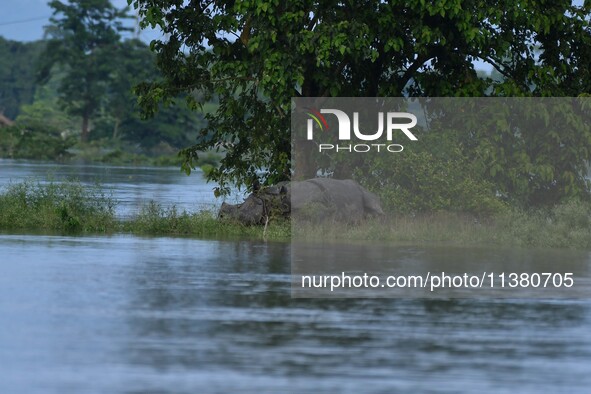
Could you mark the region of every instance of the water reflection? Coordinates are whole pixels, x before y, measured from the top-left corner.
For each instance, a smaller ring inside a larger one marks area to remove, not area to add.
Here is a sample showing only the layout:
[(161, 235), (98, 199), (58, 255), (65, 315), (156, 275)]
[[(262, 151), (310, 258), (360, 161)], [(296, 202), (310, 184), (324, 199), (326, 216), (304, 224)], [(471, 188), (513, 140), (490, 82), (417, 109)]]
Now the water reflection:
[[(321, 382), (328, 382), (327, 393), (345, 382), (353, 393), (367, 388), (379, 391), (389, 388), (427, 390), (433, 383), (449, 385), (452, 391), (496, 390), (500, 385), (508, 389), (514, 385), (531, 386), (532, 391), (552, 391), (567, 382), (572, 391), (583, 390), (590, 381), (587, 376), (591, 345), (586, 336), (590, 321), (588, 303), (570, 301), (476, 300), (297, 300), (289, 297), (288, 245), (241, 242), (208, 242), (189, 240), (144, 239), (128, 271), (125, 321), (127, 342), (122, 344), (119, 355), (128, 366), (161, 374), (196, 378), (191, 385), (212, 384), (211, 391), (241, 390), (267, 387), (313, 389)], [(154, 375), (146, 382), (164, 390)], [(528, 363), (536, 365), (534, 369), (527, 368)]]
[[(178, 238), (144, 238), (121, 235), (109, 237), (84, 237), (0, 235), (0, 380), (6, 393), (193, 393), (264, 392), (491, 392), (588, 392), (591, 382), (590, 301), (556, 300), (292, 299), (290, 293), (290, 244), (237, 241), (212, 241)], [(428, 255), (431, 251), (415, 249), (415, 255)]]
[[(294, 241), (292, 247), (293, 296), (298, 297), (371, 297), (491, 298), (591, 298), (591, 254), (587, 251), (486, 247), (467, 247), (432, 245), (420, 247), (404, 245), (364, 242), (350, 243)], [(401, 277), (405, 280), (397, 286), (386, 286), (388, 276)], [(362, 277), (365, 273), (369, 277), (374, 276), (380, 280), (363, 287)], [(357, 277), (357, 286), (352, 279), (340, 279), (345, 275), (349, 278)], [(447, 277), (445, 286), (441, 285), (443, 276)], [(565, 278), (568, 273), (572, 282), (567, 283)], [(345, 286), (339, 286), (339, 282), (344, 282)], [(522, 273), (527, 275), (523, 280)]]

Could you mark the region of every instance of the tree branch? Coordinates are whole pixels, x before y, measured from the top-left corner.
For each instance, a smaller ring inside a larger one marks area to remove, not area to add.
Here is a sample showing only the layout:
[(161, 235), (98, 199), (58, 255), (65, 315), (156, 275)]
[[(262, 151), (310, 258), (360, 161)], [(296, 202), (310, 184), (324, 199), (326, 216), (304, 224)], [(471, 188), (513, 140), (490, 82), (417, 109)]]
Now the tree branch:
[(406, 70), (402, 76), (397, 80), (398, 91), (401, 93), (404, 88), (408, 82), (414, 75), (415, 72), (427, 61), (435, 56), (429, 56), (422, 54), (417, 56), (417, 58)]
[(309, 24), (308, 25), (307, 30), (312, 31), (313, 31), (314, 28), (318, 20), (318, 14), (319, 13), (315, 12), (313, 17)]
[[(493, 59), (490, 57), (482, 57), (482, 59), (488, 62), (501, 74), (506, 77), (512, 80), (512, 76), (503, 69), (507, 67), (506, 66), (499, 64)], [(479, 57), (481, 56), (476, 56)]]

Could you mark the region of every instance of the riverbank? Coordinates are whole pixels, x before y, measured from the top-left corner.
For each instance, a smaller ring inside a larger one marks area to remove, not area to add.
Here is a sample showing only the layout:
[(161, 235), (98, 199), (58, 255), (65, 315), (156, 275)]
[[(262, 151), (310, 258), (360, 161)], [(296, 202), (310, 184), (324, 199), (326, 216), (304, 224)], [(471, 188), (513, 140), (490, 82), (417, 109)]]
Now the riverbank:
[(75, 181), (51, 182), (24, 181), (12, 184), (0, 191), (0, 231), (47, 231), (78, 234), (100, 234), (127, 233), (145, 235), (189, 236), (207, 238), (220, 238), (235, 237), (272, 240), (289, 240), (292, 234), (299, 239), (330, 241), (373, 241), (421, 244), (442, 243), (454, 245), (486, 245), (583, 249), (591, 249), (591, 205), (576, 201), (562, 204), (548, 210), (527, 211), (515, 209), (487, 218), (477, 218), (467, 214), (443, 212), (415, 215), (394, 215), (383, 218), (371, 219), (356, 225), (337, 225), (333, 223), (322, 225), (293, 225), (288, 221), (271, 221), (266, 228), (262, 226), (245, 226), (239, 223), (219, 221), (213, 209), (190, 212), (173, 207), (166, 207), (154, 202), (147, 203), (129, 218), (118, 218), (114, 211), (118, 202), (99, 185), (88, 186)]
[(415, 215), (394, 215), (384, 218), (370, 220), (358, 225), (337, 225), (333, 223), (325, 225), (311, 225), (293, 226), (292, 230), (294, 238), (306, 240), (341, 241), (373, 241), (397, 243), (408, 243), (417, 245), (430, 244), (442, 244), (464, 246), (540, 247), (578, 249), (591, 249), (591, 210), (589, 205), (578, 201), (571, 201), (546, 210), (541, 209), (528, 211), (515, 208), (486, 218), (478, 218), (472, 215), (453, 212), (426, 213)]
[(5, 190), (0, 191), (0, 231), (46, 231), (76, 234), (98, 234), (127, 233), (147, 235), (193, 236), (207, 238), (223, 238), (236, 237), (258, 239), (285, 240), (290, 238), (290, 225), (287, 221), (270, 223), (266, 228), (254, 226), (245, 226), (238, 223), (217, 221), (216, 212), (205, 210), (194, 212), (182, 211), (173, 206), (169, 208), (151, 202), (140, 208), (138, 212), (129, 218), (119, 219), (115, 214), (115, 208), (118, 203), (99, 185), (88, 186), (75, 181), (53, 182), (26, 181), (9, 185)]

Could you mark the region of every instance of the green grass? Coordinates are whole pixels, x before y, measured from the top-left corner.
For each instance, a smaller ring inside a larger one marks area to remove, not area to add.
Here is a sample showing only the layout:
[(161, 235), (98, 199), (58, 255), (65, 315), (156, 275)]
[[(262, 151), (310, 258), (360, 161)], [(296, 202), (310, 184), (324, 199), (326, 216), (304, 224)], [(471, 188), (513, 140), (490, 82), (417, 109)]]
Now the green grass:
[(228, 238), (234, 237), (260, 239), (271, 239), (275, 240), (286, 239), (290, 238), (290, 225), (289, 221), (271, 222), (266, 229), (258, 226), (245, 226), (239, 223), (228, 221), (219, 221), (215, 213), (208, 211), (203, 211), (192, 213), (184, 211), (180, 212), (174, 207), (167, 209), (156, 203), (152, 202), (142, 208), (136, 216), (126, 222), (122, 222), (122, 231), (136, 234), (159, 235), (187, 235), (208, 238)]
[(203, 238), (237, 238), (279, 240), (288, 240), (293, 232), (295, 238), (326, 241), (347, 241), (366, 240), (384, 242), (422, 244), (486, 245), (591, 249), (591, 204), (578, 201), (570, 201), (545, 210), (527, 210), (511, 209), (504, 213), (478, 220), (473, 215), (444, 212), (418, 215), (394, 215), (384, 218), (367, 220), (357, 225), (347, 225), (336, 223), (291, 225), (290, 221), (283, 220), (271, 221), (268, 226), (245, 226), (239, 223), (218, 220), (215, 212), (206, 211), (196, 212), (178, 211), (176, 207), (166, 208), (153, 202), (143, 206), (135, 216), (127, 220), (118, 219), (115, 214), (116, 201), (98, 185), (86, 186), (76, 181), (56, 181), (42, 182), (30, 180), (9, 185), (5, 190), (0, 191), (0, 231), (79, 233), (126, 233), (146, 235), (192, 236)]
[(583, 249), (591, 249), (591, 204), (576, 201), (570, 201), (545, 210), (529, 210), (511, 209), (507, 212), (484, 219), (477, 219), (472, 215), (444, 212), (416, 215), (396, 215), (389, 217), (372, 219), (356, 225), (344, 225), (336, 223), (329, 223), (322, 225), (314, 224), (294, 223), (293, 230), (294, 238), (309, 240), (338, 241), (372, 241), (419, 244), (486, 245)]
[(191, 236), (207, 238), (229, 238), (234, 237), (258, 239), (284, 240), (290, 237), (290, 225), (288, 221), (273, 222), (266, 228), (254, 226), (245, 226), (239, 223), (218, 221), (215, 213), (206, 211), (191, 213), (183, 211), (179, 212), (176, 207), (166, 208), (152, 202), (141, 208), (139, 213), (130, 219), (124, 220), (116, 218), (114, 211), (116, 203), (99, 185), (88, 187), (76, 181), (58, 181), (42, 182), (30, 180), (9, 185), (0, 195), (0, 231), (53, 231), (63, 233), (110, 233), (121, 232), (146, 235), (158, 235)]
[(21, 183), (11, 184), (4, 193), (0, 194), (0, 228), (7, 230), (23, 229), (54, 230), (69, 232), (103, 232), (110, 231), (115, 225), (114, 210), (115, 202), (98, 185), (93, 187), (86, 187), (77, 182), (56, 182), (52, 181), (44, 183), (31, 181), (26, 181)]

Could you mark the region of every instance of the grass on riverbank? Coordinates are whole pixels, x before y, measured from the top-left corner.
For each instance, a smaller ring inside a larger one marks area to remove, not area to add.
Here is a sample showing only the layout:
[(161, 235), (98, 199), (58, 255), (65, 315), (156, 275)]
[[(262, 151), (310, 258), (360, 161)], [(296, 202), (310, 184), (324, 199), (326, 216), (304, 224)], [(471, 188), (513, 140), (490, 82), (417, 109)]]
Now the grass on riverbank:
[(112, 198), (103, 192), (99, 186), (88, 187), (76, 182), (40, 182), (26, 181), (21, 183), (11, 184), (0, 196), (0, 228), (7, 230), (52, 230), (68, 232), (108, 232), (116, 225), (114, 210), (115, 203)]
[(218, 221), (214, 212), (203, 211), (195, 213), (179, 212), (175, 207), (166, 208), (154, 203), (146, 204), (132, 219), (122, 220), (115, 216), (116, 201), (98, 185), (86, 186), (74, 181), (58, 182), (26, 182), (12, 184), (0, 192), (0, 230), (11, 231), (53, 231), (65, 233), (113, 233), (120, 232), (145, 235), (166, 235), (220, 238), (235, 237), (257, 239), (286, 240), (290, 238), (292, 230), (298, 239), (322, 241), (345, 241), (366, 240), (417, 244), (438, 243), (461, 245), (492, 245), (591, 249), (591, 204), (575, 201), (565, 203), (548, 210), (526, 211), (514, 209), (490, 218), (477, 220), (472, 216), (455, 213), (437, 213), (412, 216), (408, 215), (369, 220), (357, 225), (344, 225), (333, 223), (321, 225), (291, 226), (289, 221), (272, 221), (266, 229), (261, 226), (245, 226), (238, 223)]
[(138, 214), (127, 220), (119, 220), (115, 215), (116, 201), (98, 185), (90, 187), (75, 181), (57, 182), (44, 182), (27, 181), (13, 184), (0, 193), (0, 230), (17, 231), (53, 231), (67, 233), (110, 233), (123, 232), (146, 235), (176, 235), (219, 238), (234, 237), (277, 240), (288, 239), (290, 235), (290, 223), (286, 221), (269, 224), (268, 228), (246, 226), (236, 223), (218, 221), (214, 213), (206, 211), (194, 213), (180, 212), (174, 207), (167, 209), (155, 203), (150, 203), (140, 209)]
[(272, 223), (265, 229), (260, 226), (245, 226), (239, 223), (217, 220), (215, 212), (203, 211), (194, 213), (180, 212), (174, 206), (167, 209), (156, 203), (151, 202), (141, 209), (139, 213), (130, 220), (121, 223), (121, 231), (137, 234), (154, 235), (188, 235), (207, 238), (212, 237), (220, 238), (235, 237), (278, 240), (290, 238), (290, 223), (286, 221)]
[(400, 243), (425, 244), (430, 243), (462, 245), (486, 245), (583, 249), (591, 249), (591, 205), (578, 201), (571, 201), (547, 210), (529, 210), (511, 209), (504, 213), (484, 219), (477, 219), (471, 215), (444, 212), (416, 215), (405, 215), (369, 220), (359, 225), (341, 225), (333, 223), (322, 225), (293, 225), (294, 238), (309, 240), (340, 241), (363, 240)]

